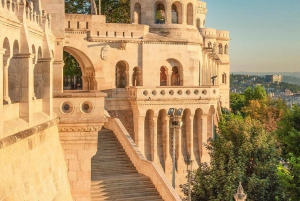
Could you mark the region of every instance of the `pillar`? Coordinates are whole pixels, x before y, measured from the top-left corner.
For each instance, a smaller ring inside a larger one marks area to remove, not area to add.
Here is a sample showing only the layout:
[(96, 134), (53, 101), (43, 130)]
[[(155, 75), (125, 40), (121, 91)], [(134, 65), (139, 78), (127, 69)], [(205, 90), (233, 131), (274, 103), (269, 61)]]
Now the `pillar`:
[(55, 42), (55, 60), (53, 64), (53, 93), (63, 93), (63, 69), (64, 65), (63, 58), (63, 38), (57, 38)]
[[(4, 135), (3, 134), (3, 105), (4, 104), (0, 103), (0, 115), (1, 113), (0, 118), (0, 138), (1, 140)], [(6, 50), (4, 49), (0, 49), (0, 78), (3, 78), (3, 55), (4, 55)], [(0, 100), (3, 100), (3, 82), (0, 82)]]
[[(177, 155), (177, 172), (180, 174), (182, 174), (185, 169), (185, 165), (184, 158), (182, 154), (182, 128), (180, 127), (181, 128), (176, 128), (177, 131), (175, 135), (177, 135), (177, 153), (176, 151)], [(179, 122), (183, 121), (181, 120), (183, 119), (179, 119)], [(180, 123), (179, 124), (180, 126)]]
[[(0, 69), (3, 71), (3, 84), (2, 82), (3, 86), (3, 91), (2, 96), (3, 94), (3, 99), (6, 104), (10, 104), (11, 102), (11, 100), (9, 96), (9, 88), (8, 79), (9, 81), (8, 74), (8, 69), (10, 61), (10, 57), (9, 60), (8, 58), (6, 64), (4, 64), (3, 68)], [(3, 56), (4, 52), (2, 55), (2, 60), (3, 58)], [(3, 61), (0, 63), (3, 64)]]
[(139, 116), (138, 118), (137, 129), (138, 133), (137, 131), (137, 139), (138, 139), (136, 143), (137, 143), (138, 146), (140, 151), (143, 155), (144, 156), (145, 156), (144, 149), (144, 133), (145, 125), (144, 127), (145, 121), (145, 116)]
[(169, 126), (171, 122), (170, 118), (167, 115), (165, 120), (166, 122), (166, 126), (165, 139), (165, 147), (164, 151), (165, 155), (165, 172), (170, 182), (171, 182), (172, 176), (172, 159), (170, 155), (170, 143), (171, 145), (172, 141), (170, 141), (170, 136), (172, 136), (172, 133), (170, 133), (170, 128)]
[[(202, 125), (201, 129), (202, 127), (202, 143), (207, 143), (208, 138), (207, 137), (207, 129), (208, 123), (207, 125), (208, 121), (207, 122), (208, 115), (206, 114), (202, 114), (201, 117)], [(202, 164), (204, 162), (209, 162), (210, 158), (208, 152), (209, 151), (205, 148), (206, 147), (202, 145), (202, 153), (201, 160)]]
[(64, 132), (60, 130), (60, 139), (64, 153), (68, 171), (68, 178), (70, 183), (71, 191), (72, 196), (74, 201), (85, 200), (91, 200), (91, 158), (95, 155), (97, 151), (98, 131), (92, 132), (82, 132), (86, 128), (82, 128), (75, 132)]
[(154, 116), (153, 119), (153, 130), (152, 134), (153, 132), (152, 140), (153, 140), (151, 144), (151, 149), (152, 161), (158, 164), (159, 164), (159, 161), (157, 145), (158, 145), (157, 142), (157, 116)]
[(172, 10), (171, 5), (172, 7), (171, 3), (167, 3), (165, 10), (166, 18), (165, 24), (171, 24), (172, 23), (172, 19), (171, 14), (172, 14)]
[(188, 151), (190, 154), (191, 159), (190, 157), (190, 159), (195, 161), (194, 148), (194, 140), (193, 142), (194, 138), (194, 115), (191, 114), (190, 117), (190, 127), (188, 142)]

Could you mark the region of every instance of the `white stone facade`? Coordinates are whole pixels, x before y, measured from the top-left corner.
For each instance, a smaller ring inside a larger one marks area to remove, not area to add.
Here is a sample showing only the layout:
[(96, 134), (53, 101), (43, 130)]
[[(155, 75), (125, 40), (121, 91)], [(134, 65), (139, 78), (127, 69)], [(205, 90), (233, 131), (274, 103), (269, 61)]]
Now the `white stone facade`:
[[(214, 126), (218, 120), (218, 113), (221, 107), (229, 107), (229, 32), (205, 27), (207, 9), (205, 2), (194, 0), (171, 1), (139, 0), (131, 0), (131, 24), (119, 24), (107, 23), (104, 15), (93, 15), (64, 14), (64, 1), (42, 0), (33, 2), (17, 1), (0, 1), (0, 78), (0, 96), (4, 100), (0, 107), (0, 140), (27, 129), (54, 119), (58, 116), (62, 119), (58, 126), (69, 173), (70, 186), (73, 196), (89, 200), (90, 170), (86, 157), (91, 158), (97, 148), (95, 136), (105, 121), (104, 108), (116, 117), (120, 118), (145, 158), (160, 166), (171, 182), (172, 164), (171, 156), (172, 138), (171, 121), (167, 114), (168, 108), (183, 108), (182, 127), (176, 130), (176, 186), (185, 182), (186, 168), (185, 160), (189, 152), (194, 162), (193, 167), (197, 168), (201, 162), (210, 160), (207, 151), (203, 145), (213, 134)], [(63, 50), (74, 56), (81, 66), (84, 93), (79, 94), (63, 91)], [(71, 167), (70, 161), (78, 161), (77, 167)], [(89, 111), (82, 109), (86, 104), (93, 110)], [(72, 144), (75, 140), (81, 141), (76, 146)], [(82, 140), (89, 136), (89, 143)], [(106, 92), (105, 104), (103, 101), (105, 94), (98, 91)], [(78, 178), (78, 173), (83, 179), (83, 183)], [(84, 129), (88, 123), (91, 129)], [(81, 193), (80, 185), (85, 185)], [(79, 164), (85, 164), (82, 170)]]

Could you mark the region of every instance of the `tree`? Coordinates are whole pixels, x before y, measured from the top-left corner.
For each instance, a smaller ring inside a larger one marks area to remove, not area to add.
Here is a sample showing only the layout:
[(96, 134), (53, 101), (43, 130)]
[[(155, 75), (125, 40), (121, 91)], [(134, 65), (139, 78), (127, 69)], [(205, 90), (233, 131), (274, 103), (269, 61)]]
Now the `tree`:
[(78, 63), (74, 57), (70, 54), (69, 53), (64, 51), (63, 54), (64, 63), (65, 63), (63, 70), (64, 77), (68, 77), (81, 76), (82, 74), (80, 67)]
[(279, 180), (277, 173), (278, 156), (276, 150), (276, 142), (273, 135), (265, 131), (263, 125), (258, 121), (248, 117), (244, 119), (240, 116), (229, 115), (220, 122), (217, 137), (214, 139), (210, 139), (210, 143), (206, 145), (211, 158), (210, 164), (202, 163), (196, 173), (195, 182), (193, 183), (192, 200), (196, 201), (222, 201), (226, 200), (231, 201), (236, 190), (239, 182), (242, 182), (244, 189), (248, 195), (248, 200), (255, 201), (272, 201), (281, 198), (281, 192), (279, 186)]
[(291, 197), (291, 200), (299, 200), (300, 194), (300, 150), (299, 146), (300, 142), (300, 106), (294, 105), (292, 109), (288, 111), (278, 125), (278, 128), (276, 132), (278, 139), (281, 144), (283, 162), (282, 168), (280, 172), (280, 177), (283, 184), (283, 187), (287, 190), (287, 194)]
[(230, 93), (230, 105), (231, 111), (235, 114), (239, 114), (242, 110), (242, 109), (245, 105), (245, 98), (244, 94)]
[[(106, 21), (109, 23), (130, 23), (130, 0), (101, 0), (101, 14), (106, 16)], [(90, 14), (91, 12), (90, 5), (90, 1), (84, 0), (65, 0), (65, 12), (67, 13), (80, 14)], [(96, 1), (97, 8), (99, 5), (99, 1), (100, 0)]]

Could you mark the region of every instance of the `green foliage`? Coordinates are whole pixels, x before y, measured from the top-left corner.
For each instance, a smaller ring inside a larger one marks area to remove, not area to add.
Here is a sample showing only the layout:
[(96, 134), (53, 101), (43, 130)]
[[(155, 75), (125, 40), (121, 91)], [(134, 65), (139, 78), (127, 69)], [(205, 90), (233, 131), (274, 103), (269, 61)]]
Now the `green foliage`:
[(267, 97), (267, 95), (264, 87), (262, 86), (255, 86), (254, 88), (250, 87), (247, 88), (244, 92), (245, 100), (246, 104), (250, 104), (248, 103), (252, 100), (265, 100)]
[(80, 14), (90, 14), (91, 10), (90, 9), (90, 1), (82, 0), (65, 0), (65, 13)]
[(244, 94), (242, 94), (230, 93), (230, 103), (231, 111), (235, 114), (239, 114), (244, 106), (245, 106), (245, 98)]
[(219, 125), (219, 131), (216, 139), (210, 141), (210, 144), (206, 145), (211, 157), (210, 165), (202, 163), (196, 174), (196, 180), (193, 185), (193, 200), (208, 201), (216, 201), (233, 200), (233, 196), (236, 191), (239, 181), (241, 181), (245, 190), (248, 195), (248, 200), (255, 201), (273, 201), (277, 198), (281, 198), (281, 192), (279, 186), (279, 180), (277, 173), (278, 156), (276, 150), (276, 142), (273, 136), (264, 130), (263, 125), (258, 121), (248, 118), (243, 119), (241, 116), (230, 115), (222, 120)]
[(130, 23), (130, 0), (101, 0), (102, 5), (101, 3), (102, 14), (106, 16), (106, 21), (110, 23)]
[(284, 117), (280, 123), (276, 132), (278, 139), (281, 144), (282, 151), (282, 155), (284, 166), (285, 172), (279, 172), (280, 177), (282, 182), (282, 186), (287, 190), (287, 194), (291, 197), (291, 200), (298, 200), (300, 196), (300, 150), (299, 146), (300, 142), (300, 108), (295, 105), (290, 111), (286, 113)]
[(81, 70), (78, 63), (74, 57), (70, 54), (64, 51), (63, 54), (64, 63), (65, 63), (63, 70), (64, 77), (68, 77), (81, 76), (82, 74)]

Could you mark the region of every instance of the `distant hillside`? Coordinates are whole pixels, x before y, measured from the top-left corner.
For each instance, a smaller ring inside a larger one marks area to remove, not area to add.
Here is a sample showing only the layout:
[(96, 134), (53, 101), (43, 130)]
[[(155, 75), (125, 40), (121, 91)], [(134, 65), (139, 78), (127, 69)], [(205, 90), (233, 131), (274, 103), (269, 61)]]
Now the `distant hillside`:
[(297, 84), (300, 85), (300, 72), (232, 72), (232, 74), (237, 75), (237, 74), (250, 75), (264, 76), (267, 75), (283, 75), (283, 81), (287, 83), (293, 84)]
[(300, 78), (300, 72), (230, 72), (233, 74), (237, 74), (252, 75), (256, 75), (260, 76), (267, 75), (277, 75), (290, 76)]

